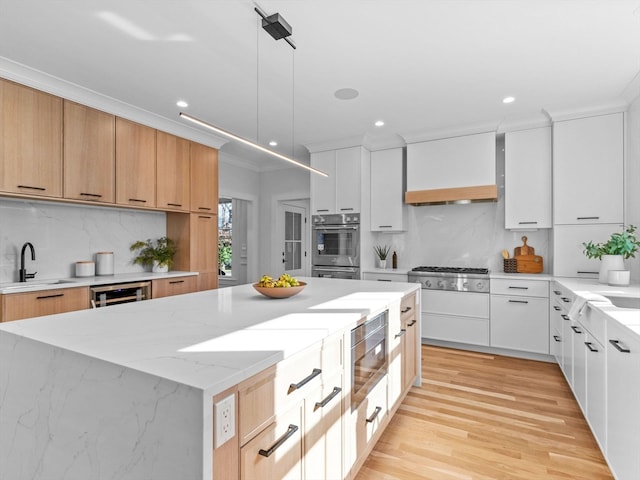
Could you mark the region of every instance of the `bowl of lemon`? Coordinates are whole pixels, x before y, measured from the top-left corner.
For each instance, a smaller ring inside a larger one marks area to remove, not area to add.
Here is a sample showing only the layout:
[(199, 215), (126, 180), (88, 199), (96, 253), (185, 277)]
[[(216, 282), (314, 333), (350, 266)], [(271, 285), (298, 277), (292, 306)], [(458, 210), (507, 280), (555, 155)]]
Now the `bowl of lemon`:
[(259, 282), (252, 285), (258, 292), (267, 297), (272, 298), (287, 298), (295, 295), (301, 292), (305, 287), (307, 283), (298, 280), (288, 274), (283, 273), (279, 278), (275, 279), (267, 275), (262, 276)]

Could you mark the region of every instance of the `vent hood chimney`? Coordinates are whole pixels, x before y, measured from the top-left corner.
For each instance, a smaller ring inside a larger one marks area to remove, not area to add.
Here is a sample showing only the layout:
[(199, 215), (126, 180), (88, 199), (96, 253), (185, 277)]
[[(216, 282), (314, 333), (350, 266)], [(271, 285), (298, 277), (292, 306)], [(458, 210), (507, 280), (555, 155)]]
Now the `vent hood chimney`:
[(405, 204), (422, 205), (456, 203), (469, 203), (483, 201), (496, 201), (498, 196), (496, 181), (496, 146), (495, 131), (475, 134), (407, 144), (407, 190), (405, 194)]

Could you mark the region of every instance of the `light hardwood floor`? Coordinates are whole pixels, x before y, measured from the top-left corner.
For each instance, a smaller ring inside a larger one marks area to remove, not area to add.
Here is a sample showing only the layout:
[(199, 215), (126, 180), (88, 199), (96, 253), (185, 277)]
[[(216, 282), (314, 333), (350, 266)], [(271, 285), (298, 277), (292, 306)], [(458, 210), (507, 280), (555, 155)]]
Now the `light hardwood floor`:
[(573, 479), (596, 480), (613, 478), (581, 412), (557, 364), (428, 346), (422, 346), (423, 387), (413, 387), (357, 476), (356, 480), (428, 479), (433, 480), (536, 480)]

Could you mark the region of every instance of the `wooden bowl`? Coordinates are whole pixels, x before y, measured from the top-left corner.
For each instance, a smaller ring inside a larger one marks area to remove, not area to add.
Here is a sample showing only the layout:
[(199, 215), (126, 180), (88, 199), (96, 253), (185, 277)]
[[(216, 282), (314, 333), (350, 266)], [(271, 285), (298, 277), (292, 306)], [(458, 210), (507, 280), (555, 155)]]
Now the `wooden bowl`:
[(267, 297), (272, 298), (287, 298), (295, 295), (301, 292), (305, 288), (306, 284), (305, 282), (299, 282), (300, 286), (290, 287), (263, 287), (256, 283), (252, 285), (258, 292)]

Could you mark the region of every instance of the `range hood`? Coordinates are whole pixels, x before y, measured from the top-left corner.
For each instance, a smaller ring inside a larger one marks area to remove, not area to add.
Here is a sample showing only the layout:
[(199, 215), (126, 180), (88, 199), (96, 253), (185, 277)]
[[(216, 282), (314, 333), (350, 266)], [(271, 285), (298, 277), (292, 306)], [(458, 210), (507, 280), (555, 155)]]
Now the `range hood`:
[(496, 181), (496, 144), (495, 131), (476, 134), (453, 137), (409, 144), (407, 148), (407, 190), (405, 194), (405, 203), (413, 205), (424, 205), (497, 201), (498, 191)]

